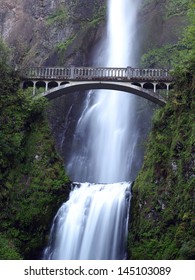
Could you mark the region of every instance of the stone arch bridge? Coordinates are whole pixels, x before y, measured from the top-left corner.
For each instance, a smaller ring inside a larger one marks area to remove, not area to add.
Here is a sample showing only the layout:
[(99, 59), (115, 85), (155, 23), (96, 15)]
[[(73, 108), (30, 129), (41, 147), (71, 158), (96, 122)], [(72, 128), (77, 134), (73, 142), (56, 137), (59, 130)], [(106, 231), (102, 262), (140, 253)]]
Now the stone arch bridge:
[(165, 105), (168, 97), (169, 91), (172, 88), (173, 78), (169, 73), (167, 69), (156, 69), (134, 68), (129, 67), (125, 68), (85, 67), (75, 67), (32, 67), (21, 71), (21, 74), (23, 82), (23, 88), (32, 87), (34, 96), (36, 93), (36, 89), (40, 87), (44, 87), (44, 91), (42, 95), (50, 100), (72, 92), (94, 89), (107, 89), (128, 92), (145, 98), (161, 106)]

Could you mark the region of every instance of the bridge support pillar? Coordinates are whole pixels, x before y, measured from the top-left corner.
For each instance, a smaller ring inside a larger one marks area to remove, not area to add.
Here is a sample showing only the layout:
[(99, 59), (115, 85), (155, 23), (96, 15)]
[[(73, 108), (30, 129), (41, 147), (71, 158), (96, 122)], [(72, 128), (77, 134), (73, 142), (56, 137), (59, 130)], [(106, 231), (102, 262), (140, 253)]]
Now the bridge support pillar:
[(165, 83), (167, 88), (167, 99), (169, 96), (169, 92), (171, 83)]
[(47, 81), (45, 81), (45, 91), (48, 91), (48, 86), (49, 82)]
[(33, 95), (37, 94), (36, 93), (36, 85), (37, 81), (33, 81)]
[(140, 82), (142, 83), (140, 83), (141, 87), (142, 88), (143, 88), (145, 83)]
[(165, 83), (167, 88), (167, 92), (168, 90), (169, 92), (170, 88), (171, 83)]
[(156, 93), (157, 87), (157, 83), (155, 82), (153, 83), (154, 89), (154, 93)]

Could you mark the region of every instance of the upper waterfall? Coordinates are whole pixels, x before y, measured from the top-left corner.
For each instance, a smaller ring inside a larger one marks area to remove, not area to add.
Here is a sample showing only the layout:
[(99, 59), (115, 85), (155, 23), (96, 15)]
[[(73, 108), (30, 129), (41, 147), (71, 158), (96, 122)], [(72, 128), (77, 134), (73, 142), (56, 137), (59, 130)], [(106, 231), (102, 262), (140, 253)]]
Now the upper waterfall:
[[(71, 157), (67, 166), (67, 170), (73, 180), (75, 181), (99, 183), (111, 183), (130, 180), (130, 174), (137, 137), (136, 130), (134, 129), (135, 119), (135, 97), (127, 94), (114, 91), (97, 90), (92, 94), (88, 93), (83, 112), (78, 122), (75, 133)], [(106, 35), (100, 48), (101, 52), (97, 51), (97, 57), (94, 59), (96, 64), (101, 64), (102, 66), (125, 67), (133, 64), (133, 44), (135, 31), (136, 5), (135, 1), (131, 0), (123, 0), (119, 1), (113, 0), (108, 0), (108, 15)]]

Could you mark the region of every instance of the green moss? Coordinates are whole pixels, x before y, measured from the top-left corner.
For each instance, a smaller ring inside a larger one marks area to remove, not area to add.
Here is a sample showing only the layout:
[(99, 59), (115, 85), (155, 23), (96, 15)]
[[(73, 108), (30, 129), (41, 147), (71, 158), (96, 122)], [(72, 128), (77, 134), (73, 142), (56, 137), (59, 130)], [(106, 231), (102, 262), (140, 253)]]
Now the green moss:
[(76, 35), (74, 35), (72, 36), (65, 41), (58, 44), (57, 44), (56, 48), (58, 52), (63, 53), (65, 53), (66, 52), (68, 47), (73, 43), (76, 38)]
[(68, 11), (67, 10), (64, 5), (64, 7), (61, 7), (58, 9), (52, 14), (47, 17), (46, 22), (50, 25), (52, 25), (56, 23), (62, 25), (63, 25), (68, 21), (69, 17)]
[(106, 5), (103, 5), (98, 8), (99, 9), (94, 9), (93, 17), (90, 19), (89, 19), (84, 23), (82, 23), (82, 28), (96, 27), (101, 23), (105, 21), (106, 11)]

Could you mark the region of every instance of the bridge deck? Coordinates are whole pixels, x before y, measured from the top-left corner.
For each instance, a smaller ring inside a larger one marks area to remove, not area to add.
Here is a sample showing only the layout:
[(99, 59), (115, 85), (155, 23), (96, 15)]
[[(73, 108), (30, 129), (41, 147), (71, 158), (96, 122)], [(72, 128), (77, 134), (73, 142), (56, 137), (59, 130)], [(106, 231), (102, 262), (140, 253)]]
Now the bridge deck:
[(135, 68), (128, 67), (126, 68), (113, 68), (97, 67), (99, 68), (91, 67), (31, 67), (31, 68), (23, 70), (21, 74), (22, 74), (23, 79), (38, 80), (81, 80), (93, 80), (128, 81), (135, 81), (137, 80), (146, 82), (147, 81), (170, 82), (174, 79), (169, 73), (168, 69), (157, 69)]

